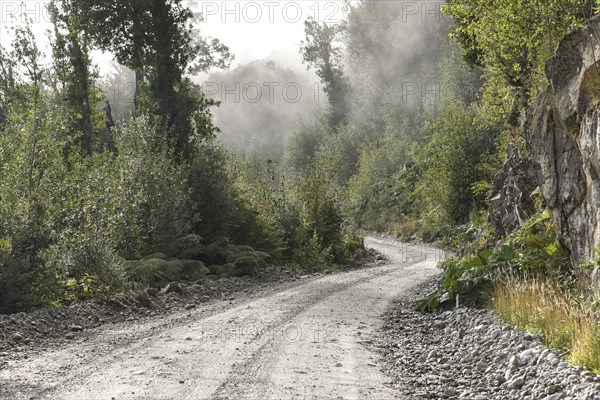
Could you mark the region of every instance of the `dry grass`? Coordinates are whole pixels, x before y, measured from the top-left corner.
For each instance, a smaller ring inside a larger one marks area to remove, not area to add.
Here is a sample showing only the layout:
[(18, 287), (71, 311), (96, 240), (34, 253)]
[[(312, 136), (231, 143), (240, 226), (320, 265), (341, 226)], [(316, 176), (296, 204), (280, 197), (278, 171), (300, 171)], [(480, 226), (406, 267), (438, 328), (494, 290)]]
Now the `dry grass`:
[(582, 305), (571, 296), (555, 284), (546, 280), (530, 279), (522, 281), (510, 277), (497, 285), (493, 288), (491, 305), (493, 310), (505, 321), (521, 329), (538, 334), (544, 340), (547, 345), (557, 348), (568, 353), (568, 358), (571, 363), (586, 366), (600, 373), (600, 324), (588, 307)]

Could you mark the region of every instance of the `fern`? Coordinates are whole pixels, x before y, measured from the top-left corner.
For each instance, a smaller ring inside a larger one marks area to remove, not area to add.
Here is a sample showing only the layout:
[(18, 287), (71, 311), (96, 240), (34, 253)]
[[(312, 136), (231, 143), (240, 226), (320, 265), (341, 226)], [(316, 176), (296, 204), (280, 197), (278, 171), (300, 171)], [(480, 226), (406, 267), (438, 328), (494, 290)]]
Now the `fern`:
[(183, 279), (187, 280), (185, 281), (197, 282), (205, 279), (207, 274), (210, 273), (209, 269), (205, 266), (203, 262), (194, 260), (182, 260), (182, 264), (183, 266), (181, 274)]

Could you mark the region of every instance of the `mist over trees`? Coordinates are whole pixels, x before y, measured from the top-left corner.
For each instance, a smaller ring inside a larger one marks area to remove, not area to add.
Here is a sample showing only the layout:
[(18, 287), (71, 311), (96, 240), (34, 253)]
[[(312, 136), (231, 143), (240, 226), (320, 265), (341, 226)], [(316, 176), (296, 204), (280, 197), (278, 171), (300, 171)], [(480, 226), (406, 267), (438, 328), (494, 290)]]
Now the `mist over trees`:
[[(301, 53), (308, 67), (316, 70), (325, 87), (343, 88), (343, 96), (329, 98), (328, 107), (318, 116), (299, 125), (287, 145), (285, 160), (288, 168), (300, 174), (315, 163), (331, 170), (340, 201), (341, 212), (347, 223), (369, 229), (389, 231), (405, 236), (418, 235), (432, 239), (451, 226), (467, 222), (471, 211), (481, 205), (481, 197), (472, 193), (471, 186), (490, 178), (486, 169), (479, 167), (485, 153), (494, 150), (494, 135), (480, 136), (470, 104), (481, 84), (479, 74), (471, 70), (462, 60), (456, 43), (447, 38), (449, 20), (441, 14), (438, 3), (432, 3), (433, 9), (409, 14), (405, 3), (389, 1), (363, 1), (349, 8), (346, 20), (335, 28), (312, 20), (306, 22), (307, 41), (302, 44)], [(457, 163), (457, 152), (467, 142), (470, 147)]]
[(277, 162), (281, 159), (285, 143), (292, 132), (296, 124), (324, 106), (324, 98), (318, 78), (301, 67), (298, 63), (294, 64), (287, 60), (257, 60), (247, 64), (240, 65), (230, 70), (213, 72), (203, 81), (202, 86), (206, 95), (220, 104), (213, 112), (216, 125), (221, 129), (216, 138), (224, 145), (251, 158), (263, 161), (269, 159)]

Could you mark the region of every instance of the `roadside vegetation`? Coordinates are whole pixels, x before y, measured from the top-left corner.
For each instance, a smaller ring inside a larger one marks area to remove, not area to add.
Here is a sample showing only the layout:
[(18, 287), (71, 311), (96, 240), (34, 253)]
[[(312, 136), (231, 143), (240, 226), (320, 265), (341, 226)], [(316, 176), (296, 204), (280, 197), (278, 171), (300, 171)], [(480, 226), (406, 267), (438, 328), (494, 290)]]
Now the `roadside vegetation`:
[[(476, 215), (472, 213), (469, 222), (460, 234), (449, 239), (447, 243), (456, 250), (456, 256), (442, 262), (443, 280), (437, 293), (417, 305), (420, 309), (431, 310), (453, 301), (457, 296), (461, 302), (488, 306), (505, 321), (521, 329), (538, 334), (545, 343), (565, 353), (570, 361), (600, 372), (600, 312), (597, 289), (592, 286), (590, 278), (599, 261), (583, 265), (572, 265), (557, 235), (538, 189), (525, 193), (529, 198), (521, 211), (523, 221), (507, 230), (499, 231), (493, 220), (494, 203), (488, 192), (487, 204)], [(453, 0), (446, 3), (443, 10), (454, 19), (450, 34), (461, 44), (464, 59), (469, 65), (482, 71), (482, 83), (475, 120), (485, 121), (486, 126), (494, 126), (499, 133), (498, 154), (502, 159), (517, 147), (524, 159), (528, 158), (523, 122), (517, 114), (549, 87), (544, 71), (546, 60), (555, 54), (559, 41), (574, 29), (585, 27), (585, 19), (597, 12), (596, 1), (562, 1), (551, 3), (534, 1), (522, 2), (499, 2), (492, 11), (488, 4), (474, 0)]]
[(598, 300), (597, 295), (588, 302), (581, 300), (589, 294), (584, 290), (571, 288), (567, 290), (549, 278), (528, 278), (524, 280), (513, 277), (508, 277), (495, 284), (491, 293), (493, 297), (492, 308), (503, 320), (521, 329), (538, 334), (547, 345), (554, 347), (567, 354), (567, 359), (574, 364), (586, 366), (600, 374), (600, 332)]
[[(193, 14), (178, 2), (158, 2), (160, 8), (137, 2), (131, 9), (92, 1), (66, 0), (53, 2), (50, 7), (53, 25), (52, 46), (45, 56), (37, 45), (30, 24), (15, 26), (12, 45), (0, 50), (0, 275), (0, 313), (9, 313), (47, 306), (58, 307), (91, 298), (133, 290), (161, 289), (172, 282), (203, 283), (223, 277), (253, 275), (270, 265), (289, 267), (349, 264), (363, 256), (362, 236), (342, 227), (339, 203), (330, 183), (331, 176), (316, 162), (301, 177), (290, 174), (266, 160), (251, 162), (223, 148), (214, 138), (218, 128), (212, 124), (210, 108), (218, 105), (205, 97), (189, 75), (215, 67), (226, 67), (232, 58), (227, 48), (216, 40), (206, 41), (192, 28)], [(89, 55), (94, 48), (113, 52), (121, 70), (135, 75), (136, 91), (128, 108), (113, 116), (106, 94), (99, 90), (98, 75)]]

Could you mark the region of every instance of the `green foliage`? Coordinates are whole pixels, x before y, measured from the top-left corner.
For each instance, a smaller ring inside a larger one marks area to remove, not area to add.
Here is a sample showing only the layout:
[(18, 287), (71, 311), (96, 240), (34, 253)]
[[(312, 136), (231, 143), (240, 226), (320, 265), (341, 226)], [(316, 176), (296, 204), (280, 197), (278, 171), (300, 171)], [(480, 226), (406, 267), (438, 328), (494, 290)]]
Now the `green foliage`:
[(332, 188), (333, 177), (327, 165), (321, 162), (318, 162), (309, 166), (306, 177), (300, 182), (296, 195), (301, 205), (301, 217), (311, 239), (321, 241), (321, 245), (326, 248), (340, 241), (341, 218), (335, 192)]
[(76, 12), (73, 7), (73, 2), (68, 0), (52, 1), (48, 8), (53, 26), (53, 36), (52, 49), (54, 66), (55, 89), (57, 102), (61, 104), (65, 113), (70, 114), (73, 135), (82, 154), (91, 155), (100, 145), (98, 138), (99, 130), (103, 122), (100, 116), (100, 110), (92, 106), (100, 101), (99, 94), (95, 89), (95, 82), (98, 74), (92, 69), (90, 54), (89, 38), (82, 29), (81, 19), (73, 16)]
[(16, 101), (3, 103), (6, 121), (0, 136), (0, 237), (5, 238), (11, 246), (4, 246), (3, 264), (0, 270), (0, 312), (8, 312), (42, 304), (47, 293), (51, 297), (59, 290), (55, 273), (49, 269), (43, 254), (53, 241), (54, 231), (53, 217), (56, 211), (53, 194), (59, 192), (60, 185), (66, 172), (62, 151), (69, 139), (65, 137), (67, 123), (57, 108), (43, 103), (41, 89), (42, 70), (39, 59), (40, 55), (28, 26), (17, 31), (12, 56), (22, 64), (26, 72), (21, 77), (13, 70), (15, 83), (22, 82), (18, 89), (23, 97)]
[(117, 156), (114, 162), (117, 174), (115, 181), (120, 199), (118, 216), (117, 245), (120, 253), (127, 256), (133, 256), (151, 251), (161, 251), (168, 255), (174, 255), (178, 242), (190, 231), (190, 194), (186, 179), (187, 171), (185, 165), (177, 164), (173, 161), (172, 150), (165, 140), (163, 128), (153, 125), (146, 117), (139, 117), (118, 128), (114, 134)]
[(404, 182), (409, 179), (410, 171), (404, 167), (407, 163), (406, 156), (407, 150), (402, 142), (396, 136), (388, 135), (378, 142), (364, 145), (360, 152), (359, 168), (356, 173), (348, 182), (346, 199), (343, 204), (345, 213), (353, 218), (354, 223), (367, 229), (379, 231), (386, 231), (393, 223), (398, 221), (400, 215), (411, 212), (411, 194), (412, 188), (402, 187)]
[[(133, 260), (125, 262), (125, 273), (128, 281), (133, 282), (140, 283), (144, 285), (160, 288), (171, 282), (165, 273), (168, 265), (167, 261), (161, 259), (152, 258), (144, 260)], [(171, 278), (173, 275), (173, 271), (171, 271)]]
[(574, 27), (582, 25), (582, 13), (587, 5), (586, 0), (563, 0), (550, 3), (539, 0), (530, 0), (519, 2), (504, 0), (496, 2), (492, 8), (488, 2), (477, 0), (450, 0), (443, 8), (455, 21), (453, 36), (457, 38), (466, 51), (467, 59), (473, 64), (494, 68), (510, 85), (523, 87), (528, 85), (528, 81), (541, 72), (544, 62), (555, 51), (555, 47), (564, 34)]
[(210, 273), (209, 269), (205, 266), (203, 262), (195, 260), (187, 260), (183, 259), (185, 260), (181, 260), (182, 264), (181, 274), (182, 278), (186, 281), (193, 282), (199, 282), (203, 281), (206, 277), (206, 275)]
[(165, 125), (164, 133), (173, 151), (172, 155), (180, 161), (188, 159), (193, 155), (194, 143), (203, 138), (213, 136), (216, 128), (212, 125), (209, 107), (216, 103), (205, 98), (197, 86), (186, 77), (186, 73), (205, 71), (214, 66), (224, 68), (233, 59), (227, 47), (216, 39), (210, 40), (203, 38), (193, 29), (194, 13), (180, 1), (119, 1), (110, 4), (95, 0), (71, 0), (74, 9), (78, 11), (81, 25), (93, 43), (101, 49), (112, 52), (119, 63), (137, 72), (144, 82), (137, 80), (135, 84), (141, 87), (140, 109), (148, 116)]
[(78, 280), (74, 278), (71, 278), (66, 281), (65, 288), (65, 292), (62, 298), (56, 300), (54, 304), (58, 304), (62, 305), (64, 300), (71, 303), (82, 301), (95, 297), (108, 291), (108, 287), (100, 284), (95, 276), (85, 273), (82, 278)]
[(281, 187), (276, 180), (276, 173), (270, 159), (264, 164), (254, 163), (235, 157), (231, 157), (227, 166), (229, 177), (234, 194), (234, 206), (230, 213), (232, 220), (229, 230), (231, 239), (237, 244), (250, 246), (255, 249), (270, 253), (274, 258), (279, 259), (286, 245), (283, 238), (284, 232), (278, 220), (278, 202), (281, 196)]
[[(312, 136), (312, 128), (322, 129), (296, 153), (297, 167), (289, 176), (272, 163), (249, 162), (222, 149), (211, 140), (216, 131), (208, 109), (217, 103), (207, 99), (186, 74), (216, 66), (226, 66), (231, 57), (226, 48), (216, 40), (207, 41), (198, 36), (191, 24), (193, 13), (179, 1), (119, 2), (110, 5), (92, 0), (56, 0), (51, 7), (53, 28), (51, 69), (46, 68), (29, 25), (15, 29), (12, 50), (0, 49), (0, 242), (0, 312), (15, 312), (47, 305), (57, 306), (146, 285), (159, 288), (176, 281), (201, 283), (219, 277), (257, 274), (271, 263), (330, 263), (351, 261), (362, 248), (360, 237), (342, 230), (334, 164), (321, 147), (321, 137), (331, 130), (316, 123), (305, 131)], [(96, 74), (89, 60), (92, 50), (112, 50), (118, 62), (136, 72), (136, 86), (143, 94), (134, 97), (134, 117), (113, 126), (109, 118), (102, 123), (99, 92), (94, 89)], [(339, 82), (342, 78), (339, 60), (330, 59), (328, 67)], [(307, 262), (301, 255), (310, 254)]]
[(303, 121), (298, 124), (286, 144), (283, 163), (285, 169), (293, 173), (302, 174), (318, 155), (321, 146), (327, 136), (332, 134), (329, 129), (323, 115), (315, 115), (311, 120), (305, 122)]
[(190, 202), (192, 213), (192, 228), (194, 233), (208, 241), (212, 241), (219, 237), (228, 235), (228, 228), (232, 221), (229, 211), (234, 207), (234, 195), (231, 188), (231, 183), (224, 167), (227, 161), (227, 154), (223, 149), (210, 143), (199, 146), (187, 172), (187, 181), (190, 188)]
[(483, 69), (484, 82), (482, 116), (499, 124), (514, 120), (520, 107), (524, 106), (548, 85), (544, 72), (546, 60), (555, 53), (559, 41), (574, 28), (582, 26), (584, 19), (590, 16), (592, 9), (589, 0), (562, 0), (550, 2), (542, 0), (530, 0), (522, 1), (500, 0), (491, 5), (487, 0), (450, 0), (442, 8), (454, 21), (451, 34), (463, 47), (465, 60), (470, 64)]
[(424, 177), (419, 184), (421, 193), (424, 197), (426, 203), (435, 207), (441, 221), (453, 225), (467, 222), (472, 210), (482, 206), (487, 195), (479, 190), (474, 191), (480, 182), (492, 180), (482, 167), (483, 158), (486, 153), (494, 151), (494, 132), (488, 132), (477, 126), (473, 111), (460, 103), (444, 103), (428, 127), (431, 133), (431, 139), (420, 155), (419, 163), (424, 171)]
[[(533, 216), (524, 223), (522, 227), (514, 232), (500, 244), (492, 249), (487, 248), (485, 244), (481, 247), (476, 246), (461, 257), (451, 257), (440, 264), (443, 274), (442, 284), (438, 292), (432, 296), (438, 299), (442, 294), (447, 293), (447, 299), (453, 299), (459, 294), (463, 303), (481, 302), (483, 294), (493, 286), (508, 276), (518, 279), (552, 279), (557, 283), (569, 277), (568, 262), (568, 256), (560, 245), (548, 212), (548, 210)], [(431, 299), (421, 302), (418, 306), (423, 309), (433, 309), (427, 305)]]

